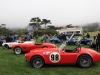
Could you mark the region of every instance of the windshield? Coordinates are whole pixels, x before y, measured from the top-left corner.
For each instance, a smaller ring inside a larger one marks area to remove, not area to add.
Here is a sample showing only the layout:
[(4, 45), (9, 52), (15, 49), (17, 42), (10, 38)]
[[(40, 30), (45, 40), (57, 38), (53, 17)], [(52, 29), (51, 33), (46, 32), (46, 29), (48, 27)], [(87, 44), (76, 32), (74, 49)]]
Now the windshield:
[(60, 51), (64, 49), (65, 45), (66, 44), (62, 44), (60, 45), (58, 50)]

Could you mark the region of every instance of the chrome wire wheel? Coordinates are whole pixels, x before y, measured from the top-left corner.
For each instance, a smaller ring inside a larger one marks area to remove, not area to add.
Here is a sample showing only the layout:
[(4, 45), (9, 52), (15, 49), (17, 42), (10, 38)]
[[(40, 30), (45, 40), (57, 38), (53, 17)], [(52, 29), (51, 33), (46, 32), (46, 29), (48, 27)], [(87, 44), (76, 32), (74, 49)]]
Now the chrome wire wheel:
[(20, 47), (16, 47), (14, 50), (14, 53), (17, 54), (21, 54), (22, 50)]
[(80, 67), (87, 68), (91, 66), (92, 62), (92, 60), (90, 56), (86, 55), (83, 55), (79, 57), (78, 64)]
[(33, 57), (31, 63), (31, 65), (35, 68), (41, 68), (44, 64), (42, 57), (36, 56), (37, 57)]

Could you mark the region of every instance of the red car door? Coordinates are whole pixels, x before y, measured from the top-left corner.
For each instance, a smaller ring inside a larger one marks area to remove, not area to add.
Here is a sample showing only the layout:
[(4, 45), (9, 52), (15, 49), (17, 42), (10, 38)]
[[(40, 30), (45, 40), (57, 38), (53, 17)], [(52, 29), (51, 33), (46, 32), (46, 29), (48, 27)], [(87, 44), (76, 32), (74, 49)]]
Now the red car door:
[(61, 50), (60, 55), (61, 56), (60, 63), (63, 64), (75, 64), (77, 59), (78, 53), (76, 52), (62, 52)]
[[(76, 62), (78, 53), (72, 52), (74, 53), (70, 52), (64, 52), (60, 51), (62, 52), (52, 52), (49, 54), (46, 55), (48, 56), (45, 56), (46, 63), (51, 64), (49, 63), (54, 64), (52, 63), (61, 64), (75, 64)], [(46, 53), (47, 53), (47, 52), (46, 51)], [(49, 60), (48, 61), (48, 59), (49, 59)]]
[(29, 51), (36, 48), (41, 48), (41, 45), (36, 45), (32, 43), (28, 43), (27, 45), (26, 43), (26, 51)]

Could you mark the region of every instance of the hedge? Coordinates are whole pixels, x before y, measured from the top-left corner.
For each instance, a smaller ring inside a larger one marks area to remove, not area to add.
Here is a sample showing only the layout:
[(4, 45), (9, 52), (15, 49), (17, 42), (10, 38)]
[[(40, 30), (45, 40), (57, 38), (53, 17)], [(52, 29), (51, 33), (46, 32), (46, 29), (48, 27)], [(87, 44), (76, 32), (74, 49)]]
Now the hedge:
[(53, 34), (57, 34), (59, 33), (55, 30), (35, 30), (33, 35), (36, 36), (38, 33), (38, 36), (41, 36), (45, 34), (51, 35), (49, 34), (55, 35)]

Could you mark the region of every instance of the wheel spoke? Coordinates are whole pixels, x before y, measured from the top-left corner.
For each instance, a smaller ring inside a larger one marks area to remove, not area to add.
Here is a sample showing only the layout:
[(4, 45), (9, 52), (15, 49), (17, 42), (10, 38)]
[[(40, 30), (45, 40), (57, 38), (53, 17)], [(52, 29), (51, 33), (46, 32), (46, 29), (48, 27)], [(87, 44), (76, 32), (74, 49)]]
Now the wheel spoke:
[(35, 68), (39, 68), (42, 67), (43, 63), (42, 64), (42, 59), (40, 58), (36, 58), (33, 60), (33, 64)]
[(85, 57), (81, 59), (81, 64), (84, 66), (88, 66), (90, 63), (90, 59), (86, 57)]
[(21, 52), (21, 48), (15, 48), (15, 52), (16, 54), (20, 54)]

